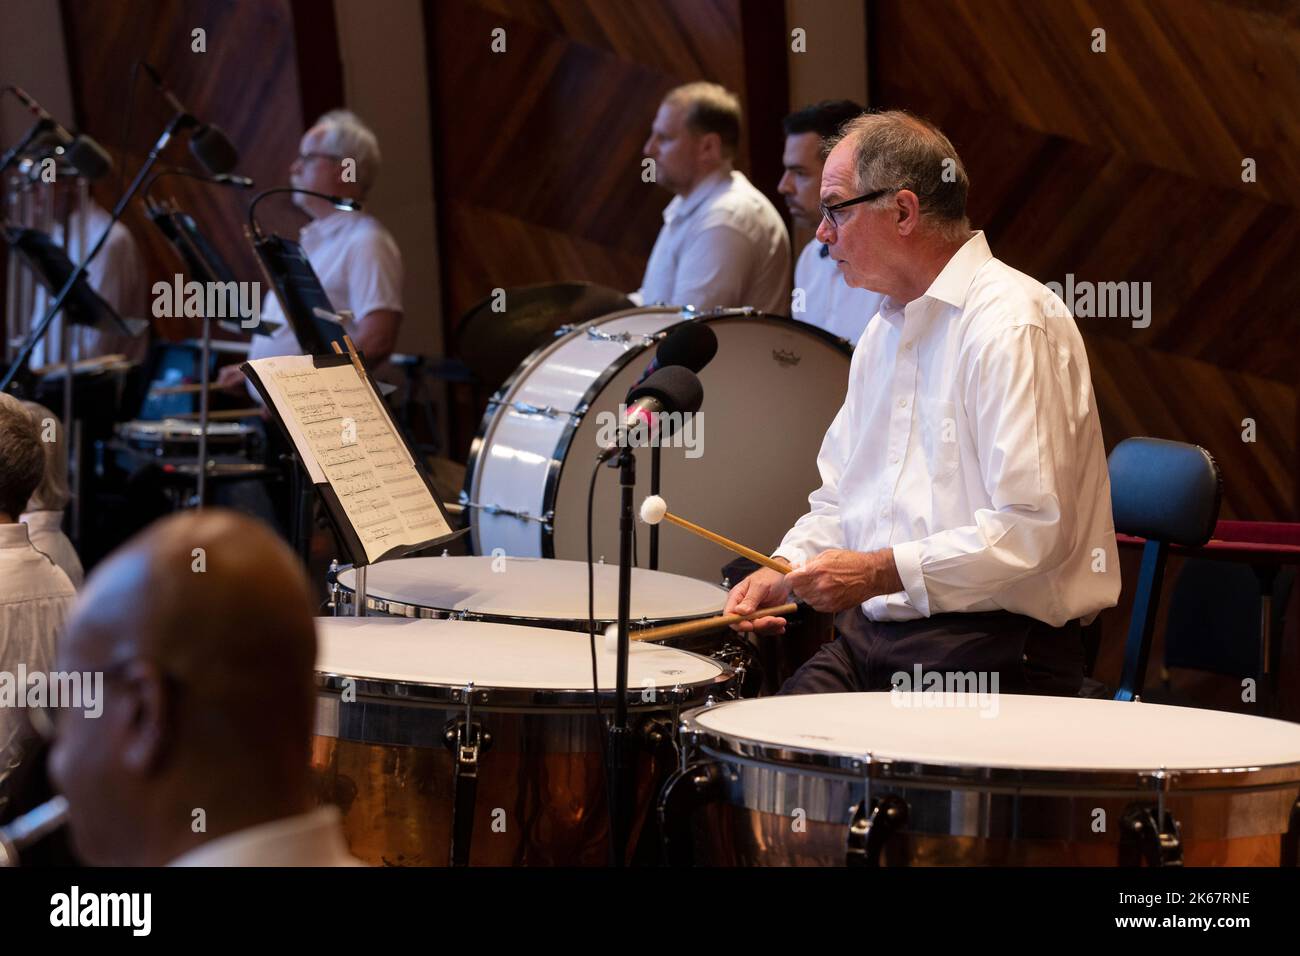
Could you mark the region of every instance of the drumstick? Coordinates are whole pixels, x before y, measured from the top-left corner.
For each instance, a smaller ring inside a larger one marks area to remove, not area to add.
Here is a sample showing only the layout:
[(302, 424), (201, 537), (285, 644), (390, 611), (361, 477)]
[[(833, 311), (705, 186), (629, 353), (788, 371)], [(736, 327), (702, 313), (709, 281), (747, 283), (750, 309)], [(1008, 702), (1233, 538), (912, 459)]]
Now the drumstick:
[(665, 519), (672, 523), (753, 561), (763, 566), (784, 574), (789, 573), (792, 569), (789, 564), (780, 559), (775, 559), (668, 512), (666, 503), (662, 497), (655, 495), (647, 497), (643, 502), (640, 511), (641, 520), (647, 524), (654, 525)]
[[(793, 602), (781, 605), (757, 610), (748, 614), (727, 614), (675, 624), (656, 627), (630, 634), (630, 640), (641, 641), (655, 641), (669, 638), (701, 633), (720, 628), (742, 621), (750, 621), (770, 616), (787, 616), (796, 612), (799, 606)], [(611, 625), (616, 639), (617, 625)]]

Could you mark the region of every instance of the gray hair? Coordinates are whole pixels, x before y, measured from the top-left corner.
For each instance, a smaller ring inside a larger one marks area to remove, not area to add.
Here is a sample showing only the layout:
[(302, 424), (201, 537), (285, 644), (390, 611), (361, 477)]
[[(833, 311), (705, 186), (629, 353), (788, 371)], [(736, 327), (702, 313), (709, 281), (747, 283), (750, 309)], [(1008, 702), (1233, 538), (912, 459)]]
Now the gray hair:
[(21, 402), (7, 394), (0, 393), (0, 511), (15, 520), (24, 512), (29, 498), (41, 483), (45, 467), (45, 459), (39, 429)]
[(321, 150), (341, 157), (354, 159), (356, 167), (356, 179), (363, 195), (370, 191), (377, 179), (381, 163), (381, 154), (377, 138), (372, 130), (353, 112), (342, 108), (324, 113), (313, 126), (324, 127), (324, 135), (320, 144)]
[[(68, 482), (68, 450), (64, 440), (65, 434), (62, 424), (50, 409), (34, 402), (24, 401), (23, 405), (41, 433), (45, 462), (44, 475), (40, 484), (30, 497), (26, 507), (26, 512), (45, 511), (61, 511), (66, 508), (71, 497)], [(53, 440), (46, 440), (44, 433), (47, 429), (52, 432)]]
[(949, 139), (930, 122), (901, 110), (861, 115), (847, 122), (827, 149), (845, 140), (853, 142), (857, 186), (864, 194), (879, 189), (908, 189), (918, 197), (923, 220), (929, 220), (930, 228), (945, 238), (956, 240), (968, 238), (971, 231), (966, 209), (969, 182), (964, 165)]

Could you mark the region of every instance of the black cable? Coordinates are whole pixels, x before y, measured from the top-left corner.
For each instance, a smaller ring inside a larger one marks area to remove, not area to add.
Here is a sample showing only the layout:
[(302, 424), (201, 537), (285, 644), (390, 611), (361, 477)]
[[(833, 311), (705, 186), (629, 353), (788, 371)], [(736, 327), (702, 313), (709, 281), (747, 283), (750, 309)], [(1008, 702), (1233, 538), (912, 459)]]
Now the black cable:
[[(588, 628), (592, 668), (594, 705), (600, 731), (602, 770), (608, 782), (607, 731), (601, 709), (595, 632), (594, 599), (595, 586), (594, 581), (593, 510), (596, 481), (604, 462), (598, 458), (590, 480), (587, 502), (587, 565), (588, 587)], [(612, 815), (609, 822), (611, 835), (613, 832)]]
[(124, 189), (125, 181), (125, 169), (127, 162), (130, 130), (132, 123), (134, 98), (141, 61), (138, 59), (133, 62), (128, 83), (126, 106), (119, 144), (120, 159), (116, 187), (116, 194), (121, 195)]

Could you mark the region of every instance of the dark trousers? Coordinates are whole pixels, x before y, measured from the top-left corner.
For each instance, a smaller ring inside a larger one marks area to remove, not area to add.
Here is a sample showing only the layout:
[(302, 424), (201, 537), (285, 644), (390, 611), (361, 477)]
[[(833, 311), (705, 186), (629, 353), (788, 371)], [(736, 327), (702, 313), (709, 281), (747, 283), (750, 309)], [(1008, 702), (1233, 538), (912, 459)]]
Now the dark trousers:
[(1077, 696), (1084, 677), (1084, 651), (1080, 625), (1076, 619), (1057, 629), (1029, 617), (1005, 612), (937, 614), (929, 618), (899, 622), (872, 622), (857, 607), (835, 616), (836, 640), (826, 644), (783, 684), (779, 694), (797, 694), (891, 690), (895, 673), (904, 672), (914, 686), (916, 665), (925, 673), (973, 672), (998, 675), (999, 693)]

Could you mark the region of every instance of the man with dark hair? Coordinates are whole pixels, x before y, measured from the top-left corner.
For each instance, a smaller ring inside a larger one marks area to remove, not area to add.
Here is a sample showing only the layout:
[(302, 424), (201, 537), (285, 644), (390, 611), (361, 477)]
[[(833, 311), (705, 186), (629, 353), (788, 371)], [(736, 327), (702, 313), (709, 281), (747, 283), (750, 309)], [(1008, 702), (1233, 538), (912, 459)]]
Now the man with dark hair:
[(121, 548), (91, 574), (59, 648), (59, 671), (103, 673), (105, 692), (97, 720), (74, 708), (59, 710), (51, 731), (50, 777), (68, 800), (72, 842), (84, 862), (98, 865), (259, 866), (358, 866), (348, 852), (337, 807), (314, 807), (309, 758), (315, 703), (313, 676), (316, 648), (310, 589), (295, 556), (266, 526), (230, 510), (204, 509), (164, 518)]
[[(785, 172), (777, 186), (796, 225), (815, 230), (821, 218), (819, 210), (821, 181), (827, 143), (837, 136), (845, 123), (865, 113), (863, 108), (851, 100), (826, 100), (805, 107), (788, 115), (783, 122), (785, 137), (783, 163)], [(795, 267), (791, 309), (793, 317), (825, 329), (855, 345), (867, 324), (878, 312), (883, 295), (878, 292), (849, 286), (843, 279), (829, 253), (829, 247), (814, 235), (802, 250)]]
[[(839, 638), (820, 649), (783, 687), (782, 693), (888, 690), (923, 667), (929, 674), (988, 674), (1002, 692), (1075, 695), (1083, 682), (1082, 626), (1119, 599), (1120, 579), (1106, 458), (1085, 345), (1068, 309), (1045, 285), (995, 259), (982, 232), (972, 232), (965, 208), (968, 177), (952, 143), (933, 124), (895, 110), (851, 120), (833, 144), (822, 175), (819, 236), (849, 284), (887, 294), (854, 354), (845, 402), (826, 434), (817, 462), (823, 483), (774, 553), (794, 567), (787, 575), (763, 568), (732, 589), (726, 611), (743, 613), (798, 597), (819, 611), (836, 612)], [(733, 625), (738, 630), (781, 631), (783, 618)]]
[[(21, 664), (29, 673), (48, 670), (54, 655), (56, 638), (75, 597), (75, 589), (67, 576), (51, 559), (34, 548), (28, 536), (28, 527), (18, 520), (43, 478), (46, 460), (39, 429), (24, 406), (10, 395), (0, 393), (0, 672), (13, 676)], [(0, 819), (4, 813), (7, 789), (4, 785), (20, 759), (25, 725), (21, 708), (0, 705)], [(19, 687), (12, 676), (17, 692), (26, 694), (26, 686)]]
[(702, 309), (751, 306), (766, 312), (785, 313), (790, 272), (790, 248), (785, 226), (775, 208), (732, 164), (740, 142), (741, 110), (736, 96), (717, 84), (700, 82), (679, 87), (667, 93), (655, 117), (643, 154), (651, 161), (654, 181), (675, 195), (663, 212), (664, 223), (650, 256), (641, 288), (631, 296), (639, 304), (663, 303)]

